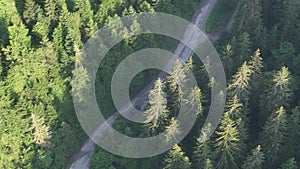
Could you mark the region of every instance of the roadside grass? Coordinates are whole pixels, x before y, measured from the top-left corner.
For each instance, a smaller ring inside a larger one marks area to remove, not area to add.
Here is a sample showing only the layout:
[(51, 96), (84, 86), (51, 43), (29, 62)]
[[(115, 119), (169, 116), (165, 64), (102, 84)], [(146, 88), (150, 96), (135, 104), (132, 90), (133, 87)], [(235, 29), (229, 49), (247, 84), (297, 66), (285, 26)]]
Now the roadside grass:
[(228, 22), (233, 14), (236, 8), (239, 1), (240, 0), (218, 0), (218, 1), (211, 14), (209, 18), (208, 19), (205, 29), (205, 30), (207, 33), (211, 33), (216, 31), (220, 31), (221, 29), (225, 27)]

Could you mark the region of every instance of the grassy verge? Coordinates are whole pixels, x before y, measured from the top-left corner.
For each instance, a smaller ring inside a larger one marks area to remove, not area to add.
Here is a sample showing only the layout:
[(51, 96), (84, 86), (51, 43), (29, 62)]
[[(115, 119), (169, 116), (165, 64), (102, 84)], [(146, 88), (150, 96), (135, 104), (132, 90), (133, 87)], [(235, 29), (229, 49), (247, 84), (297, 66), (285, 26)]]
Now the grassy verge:
[(211, 14), (209, 18), (208, 19), (205, 30), (208, 34), (209, 33), (216, 31), (220, 31), (223, 27), (225, 27), (228, 22), (229, 21), (237, 6), (239, 0), (218, 0), (218, 1)]

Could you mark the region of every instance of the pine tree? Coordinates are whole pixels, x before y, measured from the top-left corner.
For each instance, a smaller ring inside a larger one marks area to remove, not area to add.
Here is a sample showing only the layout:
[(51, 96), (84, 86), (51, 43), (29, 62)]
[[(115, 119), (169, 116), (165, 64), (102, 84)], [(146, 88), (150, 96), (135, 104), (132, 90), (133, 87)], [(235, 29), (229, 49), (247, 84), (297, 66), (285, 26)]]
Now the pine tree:
[(178, 121), (174, 118), (172, 118), (170, 122), (170, 125), (166, 126), (166, 133), (165, 138), (166, 136), (166, 141), (167, 143), (171, 141), (169, 140), (173, 140), (177, 142), (179, 141), (176, 139), (176, 135), (177, 135), (181, 134), (180, 129), (180, 125)]
[(266, 157), (266, 162), (267, 160), (269, 166), (276, 166), (278, 163), (278, 156), (286, 139), (285, 140), (285, 135), (287, 127), (286, 114), (285, 109), (281, 106), (278, 110), (271, 114), (271, 115), (266, 122), (261, 137), (261, 141), (264, 153), (264, 154), (268, 155)]
[(297, 28), (299, 25), (298, 21), (300, 20), (298, 19), (300, 15), (299, 12), (300, 5), (299, 1), (295, 0), (284, 0), (281, 7), (282, 8), (282, 15), (280, 23), (281, 30), (282, 30), (280, 34), (281, 35), (281, 39), (282, 41), (288, 38), (288, 39), (292, 39), (294, 43), (297, 40), (299, 40), (299, 33), (296, 31), (289, 31), (292, 30), (297, 30)]
[(80, 17), (81, 23), (80, 21), (82, 33), (83, 35), (83, 39), (84, 41), (94, 33), (96, 32), (97, 28), (96, 24), (94, 23), (93, 16), (93, 11), (91, 7), (90, 1), (88, 0), (78, 0), (74, 2), (76, 3), (75, 5), (76, 11), (77, 9), (80, 15)]
[(171, 75), (167, 77), (167, 81), (168, 101), (168, 106), (170, 110), (170, 116), (176, 117), (176, 114), (179, 110), (181, 101), (182, 101), (182, 86), (186, 79), (186, 71), (182, 63), (178, 60), (176, 60), (173, 67), (172, 68), (170, 74)]
[(281, 154), (281, 159), (286, 159), (286, 160), (291, 157), (295, 157), (299, 151), (300, 146), (299, 148), (300, 130), (300, 112), (299, 107), (295, 107), (297, 108), (293, 109), (291, 115), (288, 116), (287, 125), (287, 139), (286, 143), (283, 148), (283, 150)]
[(159, 78), (155, 81), (153, 89), (149, 91), (149, 108), (145, 111), (147, 118), (146, 122), (148, 126), (150, 129), (155, 131), (155, 130), (164, 128), (164, 119), (167, 115), (168, 110), (167, 109), (167, 102), (164, 91), (163, 90), (163, 85), (164, 85), (161, 79)]
[(235, 26), (236, 31), (240, 33), (245, 32), (251, 33), (251, 37), (254, 37), (254, 40), (255, 44), (253, 45), (258, 45), (262, 44), (260, 42), (264, 28), (262, 20), (262, 0), (255, 0), (251, 1), (247, 0), (242, 0), (240, 3), (240, 8), (236, 19)]
[(187, 157), (178, 145), (177, 144), (170, 150), (169, 151), (164, 159), (164, 165), (163, 169), (189, 169), (191, 168), (191, 164), (188, 157)]
[(262, 70), (263, 66), (263, 57), (262, 59), (260, 49), (257, 49), (249, 62), (249, 64), (251, 68), (255, 73), (256, 74), (260, 74)]
[(250, 85), (249, 85), (251, 78), (252, 74), (253, 76), (253, 71), (250, 67), (245, 61), (244, 64), (239, 68), (238, 72), (234, 75), (231, 81), (231, 84), (229, 84), (228, 89), (229, 95), (232, 96), (237, 95), (240, 100), (244, 103), (247, 103), (249, 99), (249, 91)]
[(26, 0), (25, 3), (25, 8), (23, 13), (23, 17), (25, 20), (26, 24), (30, 27), (32, 27), (32, 26), (37, 20), (38, 13), (42, 12), (41, 11), (41, 10), (40, 6), (36, 4), (34, 0)]
[(289, 103), (292, 96), (292, 88), (291, 86), (292, 78), (291, 74), (288, 69), (289, 68), (283, 67), (279, 71), (274, 74), (272, 82), (272, 85), (265, 95), (264, 98), (262, 105), (262, 108), (265, 108), (268, 113), (275, 111), (281, 106), (283, 106), (287, 108), (289, 107)]
[(202, 98), (202, 94), (201, 89), (197, 86), (192, 89), (190, 95), (189, 93), (188, 101), (191, 106), (193, 106), (192, 110), (196, 110), (196, 114), (200, 116), (202, 116), (203, 111), (202, 102), (203, 102)]
[(242, 167), (242, 169), (262, 169), (263, 166), (262, 165), (264, 161), (265, 158), (263, 152), (261, 150), (261, 146), (259, 145), (254, 149), (252, 151), (250, 155), (249, 153), (249, 155), (244, 163)]
[(211, 124), (209, 123), (208, 125), (203, 128), (202, 128), (200, 136), (197, 140), (197, 147), (196, 145), (193, 155), (194, 153), (194, 159), (195, 163), (193, 163), (195, 167), (200, 168), (204, 168), (209, 166), (209, 164), (212, 165), (212, 163), (210, 160), (211, 158), (212, 160), (214, 156), (211, 145), (211, 141), (209, 140), (209, 136), (211, 133)]
[(22, 59), (22, 57), (28, 55), (31, 45), (31, 38), (32, 37), (28, 36), (28, 29), (26, 29), (24, 25), (16, 26), (18, 25), (14, 25), (8, 28), (9, 32), (9, 41), (10, 45), (3, 49), (7, 57), (7, 60), (15, 60)]
[(84, 93), (82, 93), (86, 90), (83, 90), (90, 87), (87, 85), (89, 81), (89, 77), (87, 71), (83, 66), (79, 65), (78, 65), (76, 69), (72, 71), (74, 77), (70, 83), (72, 87), (71, 92), (73, 96), (76, 101), (80, 102), (84, 100)]
[(219, 152), (217, 156), (218, 157), (216, 161), (218, 161), (217, 164), (216, 168), (221, 169), (232, 169), (237, 168), (237, 164), (236, 157), (239, 153), (240, 149), (239, 141), (240, 141), (238, 137), (239, 133), (235, 123), (229, 116), (228, 114), (225, 114), (217, 132), (216, 145), (215, 143), (216, 151)]
[(244, 153), (246, 150), (246, 142), (248, 138), (248, 120), (247, 115), (248, 117), (248, 112), (247, 103), (245, 104), (246, 106), (243, 105), (238, 98), (237, 95), (235, 95), (231, 98), (230, 98), (226, 104), (226, 111), (225, 113), (229, 115), (231, 119), (235, 122), (237, 130), (238, 130), (238, 136), (240, 144), (240, 153)]
[(297, 162), (296, 164), (295, 158), (292, 158), (290, 159), (283, 164), (281, 168), (284, 169), (298, 169)]
[(57, 10), (57, 6), (55, 5), (57, 5), (55, 0), (45, 0), (44, 8), (45, 12), (45, 15), (51, 20), (56, 21), (58, 18)]
[(250, 58), (251, 54), (251, 50), (252, 44), (249, 33), (245, 32), (238, 36), (237, 41), (236, 47), (234, 51), (236, 51), (235, 58), (235, 62), (238, 64), (236, 65), (240, 65), (246, 61), (248, 61)]
[(233, 71), (233, 52), (232, 45), (228, 44), (227, 45), (223, 47), (221, 58), (222, 63), (224, 67), (227, 77), (232, 75)]

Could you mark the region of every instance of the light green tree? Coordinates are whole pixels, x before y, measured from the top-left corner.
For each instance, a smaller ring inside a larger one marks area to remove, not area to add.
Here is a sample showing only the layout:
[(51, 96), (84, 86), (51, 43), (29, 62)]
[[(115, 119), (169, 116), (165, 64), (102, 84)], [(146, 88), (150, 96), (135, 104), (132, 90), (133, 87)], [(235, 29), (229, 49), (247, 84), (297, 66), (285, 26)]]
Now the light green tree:
[(216, 168), (221, 169), (232, 169), (237, 168), (237, 164), (236, 157), (239, 154), (240, 150), (240, 145), (239, 140), (240, 142), (239, 136), (239, 132), (234, 121), (228, 116), (230, 115), (226, 113), (223, 118), (220, 125), (218, 131), (215, 133), (217, 134), (215, 146), (218, 153), (217, 156), (217, 163)]
[(282, 106), (286, 107), (287, 108), (289, 107), (289, 103), (292, 96), (292, 92), (293, 90), (291, 85), (292, 81), (292, 76), (290, 72), (287, 67), (282, 67), (279, 71), (274, 74), (272, 82), (272, 85), (269, 90), (265, 93), (264, 98), (262, 105), (263, 108), (269, 113), (273, 112), (277, 110)]
[(163, 90), (163, 86), (164, 84), (160, 78), (159, 78), (155, 81), (153, 89), (152, 88), (149, 92), (149, 108), (145, 111), (147, 119), (146, 122), (148, 127), (152, 130), (160, 129), (164, 128), (164, 121), (168, 111), (167, 106), (167, 102), (165, 94)]
[(185, 155), (181, 148), (176, 144), (167, 154), (164, 159), (164, 165), (163, 169), (189, 169), (191, 168), (191, 164), (188, 157), (186, 156)]

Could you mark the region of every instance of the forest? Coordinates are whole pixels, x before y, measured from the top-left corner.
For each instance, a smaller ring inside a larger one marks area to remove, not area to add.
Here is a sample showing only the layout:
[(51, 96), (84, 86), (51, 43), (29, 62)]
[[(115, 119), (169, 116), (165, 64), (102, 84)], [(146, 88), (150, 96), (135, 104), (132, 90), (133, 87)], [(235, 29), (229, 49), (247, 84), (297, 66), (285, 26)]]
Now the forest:
[[(197, 107), (197, 122), (185, 139), (163, 154), (147, 158), (128, 158), (117, 156), (97, 147), (90, 160), (90, 169), (296, 169), (300, 168), (300, 0), (219, 0), (208, 21), (205, 30), (210, 33), (217, 33), (221, 37), (212, 41), (219, 54), (225, 70), (227, 81), (225, 109), (218, 127), (211, 137), (207, 138), (211, 129), (210, 125), (203, 126), (209, 109), (211, 88), (214, 83), (207, 75), (204, 66), (210, 64), (209, 58), (203, 63), (193, 55), (185, 65), (195, 74), (198, 85), (189, 95), (191, 104)], [(0, 169), (62, 169), (69, 168), (76, 154), (88, 137), (80, 126), (74, 108), (72, 98), (77, 95), (74, 83), (84, 84), (88, 80), (84, 69), (75, 69), (82, 61), (81, 51), (85, 43), (98, 29), (107, 23), (116, 33), (125, 31), (121, 23), (117, 25), (108, 24), (113, 20), (125, 16), (143, 12), (162, 12), (172, 14), (190, 20), (198, 5), (202, 0), (0, 0), (0, 154)], [(113, 124), (115, 129), (129, 136), (136, 137), (154, 136), (166, 130), (171, 135), (181, 130), (176, 119), (182, 95), (178, 79), (184, 80), (186, 71), (177, 61), (171, 71), (178, 77), (169, 76), (165, 79), (158, 78), (149, 92), (149, 101), (145, 110), (150, 123), (144, 125), (133, 123), (119, 115)], [(116, 111), (110, 93), (110, 85), (113, 74), (119, 63), (127, 56), (141, 49), (158, 47), (173, 52), (179, 41), (161, 35), (145, 34), (124, 40), (113, 48), (107, 55), (97, 73), (96, 84), (97, 100), (106, 118)], [(152, 80), (158, 70), (150, 70), (139, 73), (134, 79), (130, 87), (130, 93), (133, 97), (146, 84)], [(233, 24), (230, 30), (222, 29), (234, 14)], [(141, 29), (139, 23), (135, 22), (128, 30), (135, 31)], [(74, 74), (82, 75), (80, 79), (72, 79)]]

